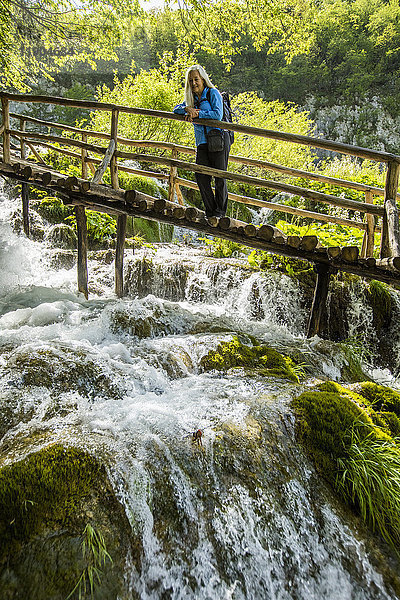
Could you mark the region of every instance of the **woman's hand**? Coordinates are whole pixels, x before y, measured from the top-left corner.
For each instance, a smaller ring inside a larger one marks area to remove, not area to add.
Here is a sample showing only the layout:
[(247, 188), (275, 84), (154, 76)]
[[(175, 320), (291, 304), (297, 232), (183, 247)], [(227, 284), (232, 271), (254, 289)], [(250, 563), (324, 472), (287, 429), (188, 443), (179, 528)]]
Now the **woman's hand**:
[(186, 107), (185, 109), (186, 113), (185, 120), (191, 122), (192, 122), (194, 118), (198, 118), (199, 116), (199, 109), (197, 109), (190, 107)]

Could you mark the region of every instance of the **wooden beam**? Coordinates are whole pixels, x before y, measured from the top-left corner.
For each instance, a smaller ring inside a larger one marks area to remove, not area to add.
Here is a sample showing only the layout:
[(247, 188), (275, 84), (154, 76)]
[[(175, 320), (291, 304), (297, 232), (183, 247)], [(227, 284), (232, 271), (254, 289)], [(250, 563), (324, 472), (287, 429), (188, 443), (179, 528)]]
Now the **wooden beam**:
[(326, 315), (326, 304), (329, 288), (329, 283), (331, 274), (329, 265), (320, 264), (316, 264), (314, 268), (317, 274), (317, 278), (312, 306), (311, 313), (308, 325), (307, 336), (309, 338), (321, 334), (323, 323), (323, 319)]
[[(87, 157), (87, 151), (85, 148), (81, 148), (81, 171), (82, 179), (87, 179), (88, 177), (88, 165), (86, 161)], [(87, 143), (87, 136), (86, 134), (82, 134), (81, 138), (83, 143)]]
[(75, 213), (77, 224), (77, 242), (78, 258), (77, 262), (78, 278), (78, 290), (85, 295), (85, 298), (88, 299), (88, 279), (87, 256), (87, 251), (88, 247), (87, 240), (87, 223), (85, 209), (83, 206), (75, 206)]
[(3, 121), (2, 122), (4, 127), (3, 132), (3, 161), (10, 164), (10, 132), (9, 134), (10, 126), (9, 101), (6, 97), (1, 97), (2, 109), (2, 117)]
[[(170, 202), (174, 202), (176, 187), (177, 167), (172, 165), (171, 164), (169, 177), (168, 200)], [(173, 159), (177, 159), (177, 153), (176, 149), (173, 149), (171, 155)]]
[(110, 166), (111, 182), (113, 189), (119, 189), (117, 159), (114, 150), (117, 150), (118, 126), (118, 110), (113, 110), (111, 117), (111, 141), (114, 141), (114, 149), (111, 157)]
[(400, 256), (400, 243), (399, 216), (396, 202), (396, 198), (399, 182), (400, 166), (396, 161), (391, 161), (388, 165), (385, 189), (384, 216), (382, 226), (380, 258)]
[(123, 297), (124, 293), (123, 263), (124, 257), (125, 237), (126, 233), (127, 215), (120, 215), (117, 219), (117, 239), (116, 243), (115, 266), (115, 292), (118, 298)]
[(78, 140), (47, 134), (43, 134), (36, 132), (28, 131), (30, 132), (23, 132), (19, 130), (10, 129), (10, 134), (19, 137), (29, 138), (29, 141), (33, 142), (36, 139), (46, 141), (50, 141), (78, 148), (84, 148), (89, 151), (102, 155), (105, 154), (106, 150), (104, 147), (98, 146), (91, 144), (85, 143)]
[(256, 187), (262, 187), (275, 190), (281, 192), (297, 195), (317, 201), (361, 212), (368, 212), (382, 217), (384, 211), (382, 207), (339, 197), (292, 185), (230, 172), (212, 168), (184, 161), (176, 160), (159, 156), (144, 154), (138, 154), (122, 152), (118, 152), (117, 156), (124, 158), (146, 162), (152, 162), (172, 166), (179, 168), (216, 177), (223, 178), (227, 180), (243, 182)]
[[(374, 151), (364, 148), (334, 141), (291, 133), (281, 132), (231, 123), (224, 122), (224, 129), (230, 130), (248, 135), (253, 135), (288, 142), (325, 149), (330, 151), (347, 154), (380, 162), (400, 162), (400, 156), (389, 153)], [(141, 115), (147, 117), (154, 117), (172, 120), (185, 121), (185, 117), (170, 112), (139, 108), (91, 101), (75, 100), (57, 97), (40, 95), (16, 94), (1, 92), (0, 98), (19, 102), (52, 104), (86, 109), (106, 111), (118, 110), (125, 113)], [(200, 119), (195, 119), (193, 123), (214, 127), (220, 127), (221, 122), (216, 120)]]
[[(366, 214), (366, 230), (363, 237), (361, 256), (362, 258), (372, 257), (374, 252), (375, 234), (375, 220), (374, 215)], [(365, 196), (366, 201), (369, 205), (373, 203), (373, 196), (371, 192), (372, 191), (365, 191)]]
[(23, 182), (21, 188), (22, 205), (23, 219), (23, 227), (25, 235), (29, 238), (30, 234), (29, 210), (29, 184)]
[(115, 140), (111, 139), (103, 159), (100, 164), (97, 168), (95, 173), (92, 179), (92, 182), (98, 184), (100, 183), (105, 172), (109, 165), (113, 155), (115, 148)]

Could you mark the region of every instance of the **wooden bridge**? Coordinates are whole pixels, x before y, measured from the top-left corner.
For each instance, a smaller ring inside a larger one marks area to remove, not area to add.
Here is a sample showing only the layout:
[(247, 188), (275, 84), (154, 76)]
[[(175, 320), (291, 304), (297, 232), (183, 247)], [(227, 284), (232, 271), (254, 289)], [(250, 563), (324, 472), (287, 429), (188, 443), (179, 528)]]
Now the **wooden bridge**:
[[(122, 112), (152, 119), (185, 120), (183, 116), (161, 111), (54, 97), (0, 93), (2, 109), (2, 123), (0, 133), (4, 138), (0, 175), (20, 181), (22, 185), (24, 231), (29, 236), (29, 186), (45, 189), (52, 194), (57, 194), (65, 204), (73, 205), (77, 222), (78, 244), (78, 289), (88, 297), (87, 242), (86, 209), (115, 215), (117, 219), (117, 235), (115, 257), (115, 287), (117, 296), (123, 296), (123, 260), (127, 215), (171, 224), (234, 241), (247, 246), (276, 254), (307, 260), (315, 265), (317, 280), (308, 330), (309, 337), (319, 332), (327, 296), (330, 276), (339, 270), (396, 285), (400, 285), (400, 247), (399, 218), (397, 206), (400, 156), (322, 139), (229, 123), (223, 127), (248, 136), (260, 136), (278, 141), (294, 143), (379, 162), (386, 168), (385, 189), (313, 173), (256, 159), (232, 155), (229, 162), (260, 170), (260, 177), (231, 171), (221, 171), (178, 159), (181, 154), (193, 158), (196, 148), (150, 140), (132, 140), (118, 135), (118, 118)], [(286, 236), (273, 226), (248, 223), (227, 217), (207, 220), (203, 212), (192, 206), (185, 206), (181, 187), (197, 189), (196, 182), (180, 177), (177, 170), (221, 176), (228, 180), (298, 196), (347, 210), (352, 217), (343, 218), (231, 193), (228, 198), (251, 207), (262, 207), (322, 222), (329, 222), (364, 230), (362, 252), (356, 246), (336, 247), (323, 247), (316, 236)], [(110, 132), (94, 131), (35, 118), (23, 112), (25, 105), (32, 103), (110, 112)], [(134, 190), (120, 190), (118, 171), (136, 174), (168, 182), (168, 200), (158, 199)], [(265, 171), (322, 182), (333, 186), (365, 193), (364, 202), (264, 178)], [(81, 177), (68, 177), (46, 164), (42, 155), (50, 149), (81, 163)], [(374, 232), (382, 232), (378, 259), (374, 257)], [(134, 161), (140, 165), (157, 165), (157, 171), (146, 168), (133, 168), (125, 161)], [(111, 176), (111, 185), (102, 184), (102, 178), (108, 168)], [(201, 119), (202, 125), (219, 126), (221, 122)], [(138, 152), (137, 149), (151, 149), (159, 153)], [(61, 134), (54, 134), (52, 130), (61, 130)], [(13, 105), (18, 112), (10, 112)], [(28, 159), (28, 148), (33, 157)]]

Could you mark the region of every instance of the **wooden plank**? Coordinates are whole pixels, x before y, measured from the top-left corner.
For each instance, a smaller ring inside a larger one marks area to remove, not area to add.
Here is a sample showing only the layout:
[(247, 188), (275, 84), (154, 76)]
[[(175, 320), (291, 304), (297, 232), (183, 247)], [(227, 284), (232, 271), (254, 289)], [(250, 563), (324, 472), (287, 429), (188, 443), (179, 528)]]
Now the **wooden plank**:
[(100, 164), (97, 168), (95, 173), (92, 179), (92, 183), (98, 184), (100, 183), (105, 172), (109, 165), (113, 155), (115, 148), (115, 140), (110, 140), (110, 142), (107, 149), (103, 159)]
[(43, 134), (36, 132), (28, 131), (30, 132), (23, 132), (19, 130), (10, 129), (10, 134), (20, 137), (28, 138), (32, 143), (36, 139), (46, 141), (51, 141), (73, 147), (80, 148), (84, 148), (89, 151), (102, 155), (106, 153), (106, 148), (86, 143), (76, 140), (69, 138), (47, 134)]
[[(375, 232), (375, 220), (374, 215), (366, 214), (366, 230), (363, 237), (362, 248), (361, 253), (361, 257), (365, 258), (368, 257), (372, 257), (374, 252)], [(369, 205), (373, 203), (373, 195), (370, 191), (365, 191), (365, 197), (366, 201)]]
[(317, 273), (317, 277), (310, 317), (308, 325), (307, 336), (309, 338), (321, 334), (323, 324), (323, 320), (326, 314), (326, 303), (329, 289), (330, 273), (330, 269), (328, 265), (317, 264), (314, 269)]
[(396, 196), (399, 182), (400, 166), (397, 162), (393, 161), (388, 164), (385, 189), (384, 215), (382, 227), (380, 258), (392, 257), (400, 255), (400, 243), (399, 216), (396, 204)]
[(4, 127), (3, 132), (3, 161), (10, 164), (10, 132), (9, 134), (10, 126), (9, 103), (8, 98), (1, 97), (2, 109), (2, 122)]
[[(87, 157), (87, 151), (84, 147), (81, 150), (81, 171), (82, 179), (87, 179), (88, 177), (88, 165), (86, 161)], [(87, 143), (87, 136), (86, 134), (82, 134), (81, 138), (83, 143)]]
[(78, 282), (78, 290), (85, 295), (85, 298), (88, 299), (88, 279), (87, 256), (87, 251), (88, 247), (87, 240), (87, 225), (85, 209), (83, 206), (75, 206), (75, 213), (77, 225), (77, 244), (78, 256), (77, 260)]
[[(168, 201), (170, 202), (174, 202), (176, 187), (177, 167), (172, 165), (171, 164), (169, 178), (168, 197)], [(173, 159), (177, 159), (177, 152), (175, 148), (172, 151), (171, 155)]]
[(117, 219), (117, 238), (116, 242), (115, 265), (115, 292), (118, 298), (123, 297), (124, 293), (123, 263), (124, 257), (125, 237), (126, 233), (127, 215), (120, 215)]
[(29, 184), (25, 183), (22, 183), (21, 190), (22, 201), (23, 223), (23, 227), (25, 235), (29, 238), (30, 234), (29, 211)]
[(110, 164), (111, 184), (114, 189), (119, 189), (117, 160), (116, 158), (115, 151), (117, 148), (118, 126), (118, 110), (113, 110), (111, 118), (111, 141), (114, 141), (114, 148), (113, 152), (111, 156)]
[[(380, 162), (400, 162), (400, 156), (389, 153), (374, 151), (364, 148), (334, 141), (291, 133), (280, 132), (231, 123), (224, 122), (224, 129), (230, 130), (248, 135), (253, 135), (288, 142), (325, 149), (335, 152), (347, 154)], [(151, 117), (156, 117), (174, 120), (185, 121), (185, 117), (170, 112), (147, 109), (91, 101), (75, 100), (51, 96), (19, 94), (0, 92), (0, 98), (18, 102), (41, 103), (75, 107), (86, 109), (106, 111), (118, 110), (121, 112)], [(219, 127), (221, 122), (216, 120), (200, 119), (194, 119), (195, 123), (212, 127)]]

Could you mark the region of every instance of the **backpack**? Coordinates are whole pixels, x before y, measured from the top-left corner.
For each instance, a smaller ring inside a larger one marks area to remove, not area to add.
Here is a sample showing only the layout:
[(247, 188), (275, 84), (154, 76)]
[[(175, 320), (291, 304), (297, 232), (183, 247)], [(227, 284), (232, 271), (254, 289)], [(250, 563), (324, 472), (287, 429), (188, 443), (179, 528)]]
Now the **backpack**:
[[(227, 92), (221, 92), (223, 103), (223, 119), (221, 120), (232, 123), (233, 121), (233, 112), (231, 108), (229, 93)], [(231, 145), (234, 141), (234, 132), (230, 130), (228, 132), (230, 137)], [(210, 101), (210, 89), (208, 89), (207, 94), (207, 100)]]

